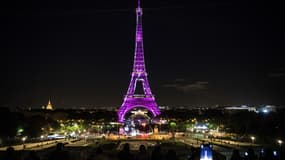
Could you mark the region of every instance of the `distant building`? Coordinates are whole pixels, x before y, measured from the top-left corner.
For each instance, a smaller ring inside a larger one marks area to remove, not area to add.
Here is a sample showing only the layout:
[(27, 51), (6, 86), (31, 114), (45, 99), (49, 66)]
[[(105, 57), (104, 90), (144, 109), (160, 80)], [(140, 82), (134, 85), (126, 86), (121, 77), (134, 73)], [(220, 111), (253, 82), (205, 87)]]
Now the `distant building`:
[(244, 105), (240, 106), (235, 106), (229, 107), (225, 107), (225, 110), (232, 112), (241, 111), (245, 111), (258, 113), (262, 113), (266, 114), (271, 112), (275, 112), (277, 111), (277, 107), (273, 105), (264, 105), (255, 107), (251, 107)]
[(54, 110), (53, 106), (52, 105), (50, 100), (49, 99), (48, 104), (45, 109), (48, 110)]
[(235, 106), (229, 107), (225, 107), (226, 110), (237, 111), (243, 111), (241, 110), (252, 112), (256, 112), (256, 110), (257, 112), (256, 107), (251, 107), (244, 105), (240, 106)]
[(257, 108), (257, 113), (264, 113), (264, 114), (272, 112), (276, 112), (277, 111), (277, 107), (272, 105), (264, 105), (266, 106), (261, 106)]
[(158, 106), (160, 110), (170, 110), (170, 107), (168, 106)]

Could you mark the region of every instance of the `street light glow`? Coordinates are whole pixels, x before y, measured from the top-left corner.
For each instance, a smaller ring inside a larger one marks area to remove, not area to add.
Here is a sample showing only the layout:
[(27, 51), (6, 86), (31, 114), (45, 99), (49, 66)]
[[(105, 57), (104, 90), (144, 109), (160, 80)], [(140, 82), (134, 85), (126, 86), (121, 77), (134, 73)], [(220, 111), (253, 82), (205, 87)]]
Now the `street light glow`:
[(262, 112), (264, 113), (268, 113), (269, 112), (268, 109), (263, 109)]
[(255, 139), (255, 137), (253, 136), (251, 136), (252, 143), (254, 143)]
[(279, 139), (278, 141), (277, 139), (277, 143), (280, 145), (284, 144), (283, 143), (283, 141)]
[(26, 141), (26, 137), (22, 137), (22, 140), (23, 142)]

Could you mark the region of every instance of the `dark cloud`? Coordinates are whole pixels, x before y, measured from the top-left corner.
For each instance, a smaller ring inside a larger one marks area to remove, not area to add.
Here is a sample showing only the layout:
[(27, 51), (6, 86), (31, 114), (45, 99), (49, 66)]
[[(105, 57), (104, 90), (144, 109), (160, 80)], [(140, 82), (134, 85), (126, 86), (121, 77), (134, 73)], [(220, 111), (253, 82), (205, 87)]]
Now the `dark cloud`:
[(272, 70), (267, 73), (267, 77), (272, 78), (280, 78), (285, 76), (285, 68), (283, 67), (277, 67), (272, 69), (270, 69)]
[(166, 87), (174, 88), (179, 91), (187, 92), (196, 91), (207, 90), (208, 88), (208, 86), (209, 82), (205, 81), (198, 81), (190, 83), (178, 83), (176, 80), (176, 83), (171, 84), (167, 84), (163, 86)]
[(285, 72), (275, 72), (267, 74), (268, 77), (273, 78), (277, 78), (284, 77), (285, 76)]

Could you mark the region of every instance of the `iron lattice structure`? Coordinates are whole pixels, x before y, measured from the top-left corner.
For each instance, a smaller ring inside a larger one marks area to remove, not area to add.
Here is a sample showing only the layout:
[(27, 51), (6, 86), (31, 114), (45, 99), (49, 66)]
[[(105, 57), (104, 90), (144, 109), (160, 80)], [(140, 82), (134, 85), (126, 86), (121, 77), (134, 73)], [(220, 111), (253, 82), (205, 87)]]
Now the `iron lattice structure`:
[[(126, 95), (125, 96), (123, 103), (119, 109), (117, 113), (118, 115), (118, 121), (120, 122), (124, 122), (125, 118), (125, 114), (129, 112), (132, 109), (136, 107), (141, 107), (145, 108), (151, 112), (154, 117), (158, 115), (160, 115), (160, 111), (155, 101), (155, 98), (151, 91), (148, 81), (145, 66), (144, 56), (143, 43), (142, 19), (142, 16), (143, 12), (141, 7), (140, 6), (140, 0), (138, 0), (138, 6), (136, 10), (136, 18), (137, 22), (136, 27), (136, 37), (134, 62), (133, 67), (133, 71), (131, 75), (131, 79), (129, 87)], [(143, 90), (144, 94), (138, 94), (140, 95), (135, 94), (136, 86), (138, 82), (142, 83)]]

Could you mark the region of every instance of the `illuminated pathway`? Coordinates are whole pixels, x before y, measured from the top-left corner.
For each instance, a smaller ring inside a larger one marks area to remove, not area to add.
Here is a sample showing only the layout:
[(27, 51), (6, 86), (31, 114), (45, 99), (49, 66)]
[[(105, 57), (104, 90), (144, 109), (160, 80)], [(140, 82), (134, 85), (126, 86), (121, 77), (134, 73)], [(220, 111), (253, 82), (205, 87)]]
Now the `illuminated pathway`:
[(209, 139), (203, 139), (204, 141), (213, 143), (214, 144), (220, 145), (233, 148), (240, 149), (246, 147), (260, 147), (260, 145), (258, 144), (254, 144), (247, 142), (241, 142), (228, 140), (224, 140), (214, 139), (214, 141), (212, 141)]
[[(62, 139), (60, 140), (53, 140), (40, 142), (30, 143), (26, 143), (24, 144), (11, 146), (12, 147), (16, 150), (22, 150), (24, 149), (24, 145), (25, 145), (25, 150), (40, 150), (49, 148), (54, 146), (58, 143), (60, 142), (65, 143), (69, 143), (70, 141)], [(2, 147), (1, 146), (0, 151), (5, 151), (9, 146), (4, 146), (6, 147)]]

